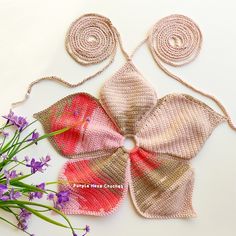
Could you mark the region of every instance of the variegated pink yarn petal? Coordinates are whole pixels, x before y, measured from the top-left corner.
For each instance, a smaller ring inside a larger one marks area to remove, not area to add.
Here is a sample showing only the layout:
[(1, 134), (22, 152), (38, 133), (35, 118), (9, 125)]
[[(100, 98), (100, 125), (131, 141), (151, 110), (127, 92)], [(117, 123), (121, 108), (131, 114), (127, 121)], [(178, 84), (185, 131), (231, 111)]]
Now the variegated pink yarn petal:
[(66, 163), (59, 177), (59, 190), (70, 190), (70, 201), (65, 206), (62, 211), (67, 214), (75, 214), (96, 215), (100, 216), (109, 214), (113, 212), (117, 209), (127, 192), (128, 186), (127, 176), (129, 171), (129, 165), (128, 154), (124, 152), (122, 148), (120, 148), (111, 155), (91, 159), (79, 160), (71, 160)]
[(159, 100), (157, 106), (154, 108), (143, 122), (138, 133), (137, 133), (136, 137), (140, 146), (147, 150), (171, 155), (184, 159), (191, 159), (198, 153), (205, 142), (212, 132), (221, 122), (225, 121), (224, 117), (214, 111), (204, 103), (188, 95), (180, 94), (170, 94)]
[(112, 152), (122, 145), (124, 138), (119, 133), (117, 128), (101, 106), (98, 100), (90, 95), (85, 93), (77, 93), (64, 98), (45, 110), (33, 115), (42, 123), (44, 128), (47, 133), (62, 129), (63, 128), (69, 127), (69, 130), (61, 134), (51, 137), (50, 140), (58, 152), (64, 156), (73, 158), (83, 156), (93, 157), (102, 155), (103, 154), (107, 154), (108, 149)]
[(119, 127), (121, 130), (122, 134), (135, 134), (137, 124), (150, 109), (155, 105), (157, 97), (155, 91), (150, 87), (136, 68), (131, 62), (128, 62), (117, 72), (107, 81), (101, 91), (100, 100), (103, 106), (108, 113)]
[(196, 216), (192, 206), (193, 173), (190, 167), (187, 163), (177, 160), (172, 159), (172, 157), (161, 154), (154, 154), (146, 151), (140, 148), (138, 148), (130, 153), (131, 164), (130, 189), (132, 198), (137, 211), (143, 216), (147, 218), (188, 218)]

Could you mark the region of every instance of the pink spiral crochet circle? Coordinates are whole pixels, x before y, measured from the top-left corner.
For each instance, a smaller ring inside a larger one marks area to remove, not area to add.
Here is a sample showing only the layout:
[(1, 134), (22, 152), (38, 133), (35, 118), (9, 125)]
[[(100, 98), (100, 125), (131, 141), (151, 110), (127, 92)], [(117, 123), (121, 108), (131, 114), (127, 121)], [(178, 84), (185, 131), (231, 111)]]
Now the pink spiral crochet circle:
[(188, 63), (195, 59), (199, 52), (201, 47), (202, 41), (202, 37), (201, 32), (199, 28), (194, 21), (187, 17), (182, 15), (175, 14), (163, 18), (155, 24), (150, 33), (148, 38), (151, 51), (155, 60), (160, 60), (170, 65), (175, 66), (180, 66)]
[(69, 54), (78, 62), (85, 65), (90, 64), (95, 64), (99, 63), (103, 61), (109, 57), (115, 52), (117, 45), (117, 38), (116, 33), (112, 25), (111, 21), (107, 18), (103, 16), (96, 14), (86, 14), (74, 21), (70, 27), (66, 39), (66, 48)]

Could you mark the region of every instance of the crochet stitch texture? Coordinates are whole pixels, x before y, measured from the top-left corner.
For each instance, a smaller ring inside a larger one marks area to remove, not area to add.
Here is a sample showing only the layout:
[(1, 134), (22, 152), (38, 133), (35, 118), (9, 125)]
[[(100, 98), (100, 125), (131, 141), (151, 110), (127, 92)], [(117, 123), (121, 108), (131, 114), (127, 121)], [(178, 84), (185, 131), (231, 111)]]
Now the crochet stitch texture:
[[(34, 115), (43, 125), (45, 132), (51, 132), (66, 127), (71, 128), (64, 133), (50, 138), (51, 143), (60, 154), (73, 160), (67, 161), (61, 171), (59, 178), (59, 190), (70, 190), (71, 194), (70, 200), (63, 210), (67, 214), (82, 214), (103, 216), (114, 212), (119, 206), (129, 190), (135, 207), (142, 216), (149, 218), (187, 218), (196, 216), (192, 206), (192, 193), (194, 178), (194, 173), (189, 162), (201, 149), (205, 142), (217, 125), (227, 119), (202, 102), (186, 94), (170, 94), (158, 99), (154, 90), (146, 81), (131, 61), (129, 61), (106, 82), (101, 91), (99, 100), (86, 93), (78, 93), (67, 96), (50, 107)], [(129, 152), (123, 148), (124, 140), (128, 136), (133, 136), (136, 141), (136, 147)]]

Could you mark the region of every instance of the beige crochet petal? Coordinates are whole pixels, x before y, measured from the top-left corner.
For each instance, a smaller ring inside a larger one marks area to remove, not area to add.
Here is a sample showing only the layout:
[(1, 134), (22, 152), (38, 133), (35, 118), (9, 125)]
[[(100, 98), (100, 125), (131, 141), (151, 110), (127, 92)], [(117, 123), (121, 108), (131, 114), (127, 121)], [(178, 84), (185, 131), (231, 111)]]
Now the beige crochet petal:
[(135, 134), (136, 130), (137, 122), (155, 105), (157, 97), (155, 92), (147, 83), (142, 76), (131, 62), (127, 62), (120, 70), (107, 81), (101, 91), (100, 101), (103, 106), (107, 112), (112, 117), (114, 121), (120, 129), (123, 134)]
[(165, 98), (160, 99), (157, 105), (150, 113), (147, 118), (143, 121), (139, 131), (136, 136), (140, 147), (142, 147), (147, 150), (159, 153), (169, 154), (176, 157), (184, 159), (191, 159), (198, 153), (207, 139), (218, 124), (226, 120), (224, 117), (217, 113), (205, 104), (194, 98), (188, 95), (182, 94), (172, 94), (164, 97)]
[(182, 161), (176, 160), (167, 155), (149, 153), (140, 148), (130, 153), (131, 165), (130, 189), (133, 202), (138, 212), (143, 216), (149, 218), (188, 218), (197, 216), (192, 207), (192, 192), (194, 179), (193, 176), (193, 171), (187, 163)]

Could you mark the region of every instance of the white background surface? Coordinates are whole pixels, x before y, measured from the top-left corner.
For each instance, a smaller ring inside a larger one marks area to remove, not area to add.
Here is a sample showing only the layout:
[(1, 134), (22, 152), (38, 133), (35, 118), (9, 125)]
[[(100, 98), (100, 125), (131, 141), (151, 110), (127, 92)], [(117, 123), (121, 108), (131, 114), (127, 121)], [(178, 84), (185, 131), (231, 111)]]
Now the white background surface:
[[(27, 85), (32, 81), (43, 76), (56, 75), (70, 82), (77, 82), (101, 67), (101, 65), (85, 68), (75, 63), (64, 50), (64, 39), (66, 31), (73, 20), (85, 13), (92, 12), (102, 14), (110, 18), (121, 34), (126, 49), (129, 53), (146, 35), (151, 26), (159, 19), (170, 14), (177, 13), (184, 14), (192, 18), (201, 28), (204, 39), (202, 50), (196, 61), (184, 67), (171, 70), (192, 84), (218, 97), (228, 109), (234, 121), (236, 122), (236, 107), (235, 102), (236, 78), (235, 74), (236, 60), (236, 6), (233, 0), (216, 1), (210, 0), (201, 1), (197, 0), (185, 1), (154, 0), (134, 1), (57, 0), (0, 0), (0, 114), (7, 113), (11, 102), (21, 99), (25, 93)], [(171, 235), (194, 236), (204, 235), (213, 236), (232, 236), (236, 234), (236, 133), (229, 129), (226, 123), (216, 129), (199, 154), (192, 162), (195, 172), (195, 185), (193, 197), (193, 205), (198, 214), (197, 218), (189, 220), (155, 220), (145, 219), (137, 214), (128, 196), (117, 212), (110, 216), (101, 218), (88, 216), (75, 216), (69, 218), (77, 226), (83, 226), (87, 224), (91, 226), (91, 236), (130, 235), (140, 236), (147, 235), (158, 235), (167, 236)], [(101, 86), (125, 61), (119, 52), (115, 61), (106, 72), (81, 87), (74, 89), (68, 89), (51, 82), (44, 82), (33, 88), (32, 94), (29, 100), (15, 111), (33, 120), (32, 114), (45, 108), (64, 96), (77, 91), (86, 91), (97, 96)], [(217, 111), (220, 111), (211, 101), (188, 90), (161, 72), (152, 59), (147, 47), (143, 46), (134, 57), (134, 63), (148, 80), (152, 83), (160, 97), (171, 92), (183, 92), (191, 94), (205, 102)], [(66, 159), (59, 156), (46, 140), (26, 153), (39, 157), (48, 153), (52, 156), (51, 166), (44, 175), (39, 175), (35, 181), (55, 181), (59, 171)], [(30, 230), (38, 236), (57, 235), (61, 236), (70, 235), (68, 231), (45, 223), (33, 217)], [(4, 223), (0, 223), (0, 235), (25, 235), (9, 227)], [(42, 132), (39, 122), (36, 126)], [(60, 218), (52, 214), (55, 219)]]

